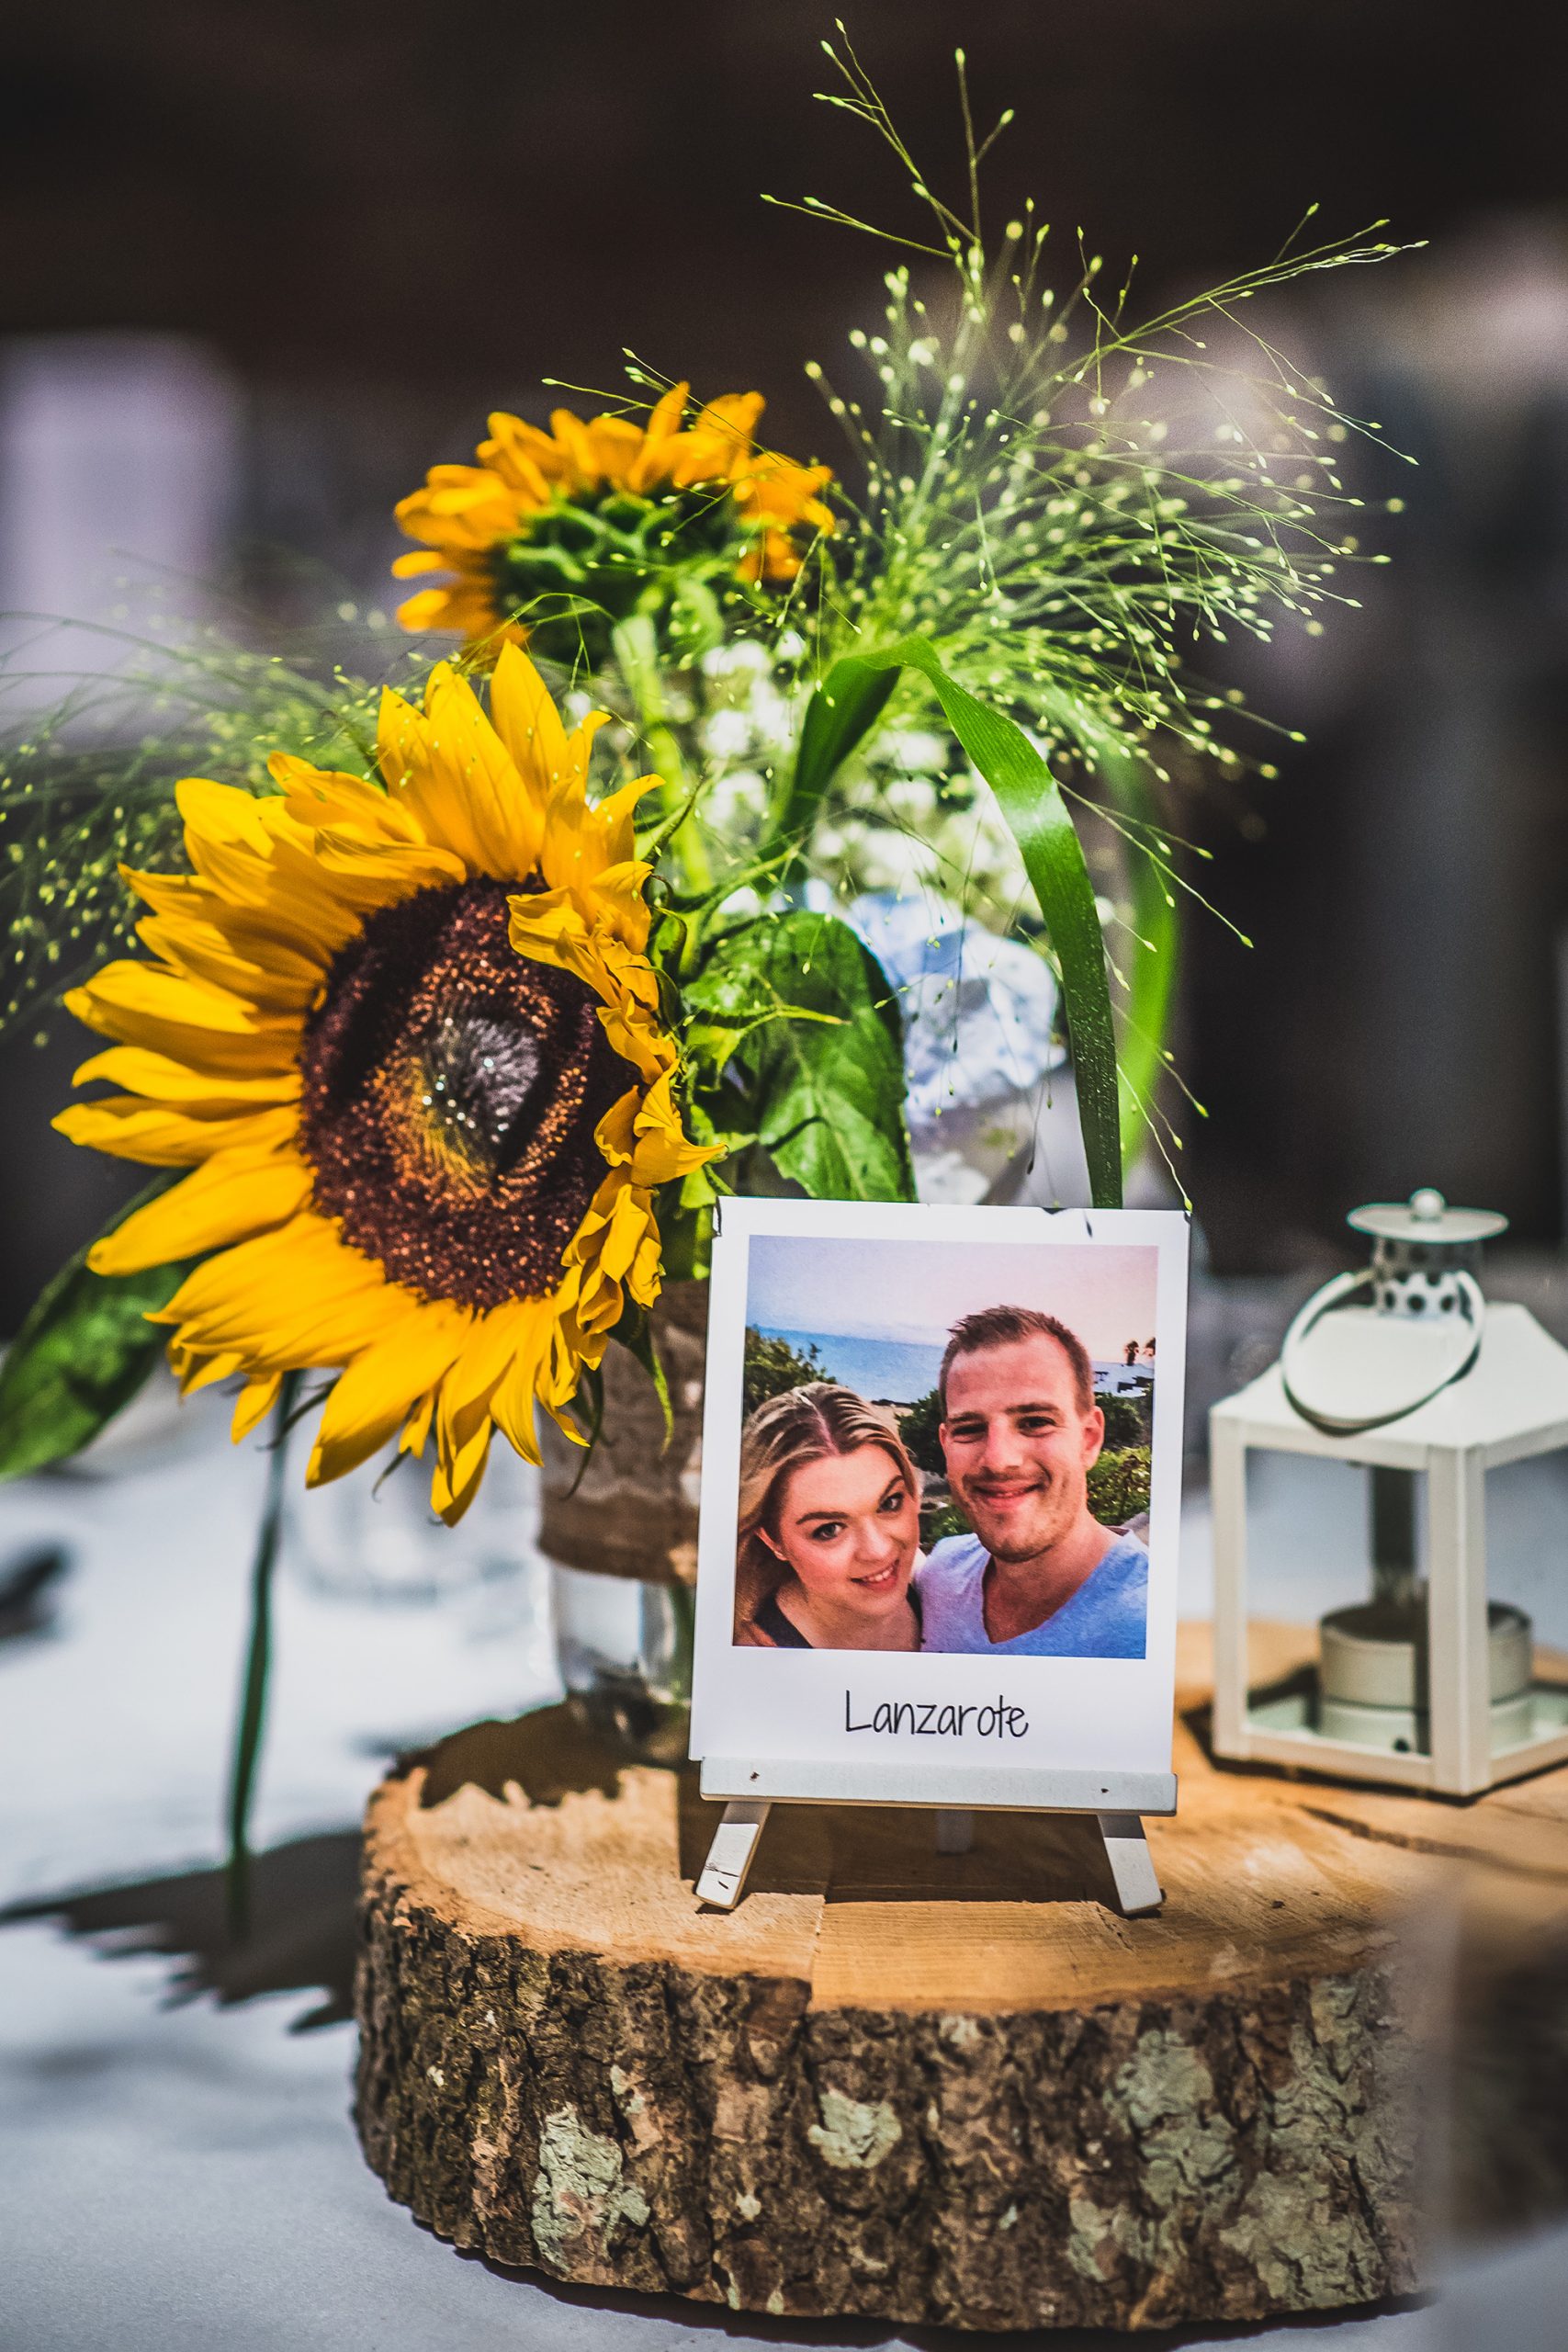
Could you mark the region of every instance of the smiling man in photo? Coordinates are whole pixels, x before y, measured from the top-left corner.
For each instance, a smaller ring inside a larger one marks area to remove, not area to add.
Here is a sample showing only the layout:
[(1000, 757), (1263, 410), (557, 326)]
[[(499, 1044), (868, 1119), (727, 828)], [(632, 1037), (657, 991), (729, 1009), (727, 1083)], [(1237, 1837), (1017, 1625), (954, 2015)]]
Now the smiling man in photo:
[(964, 1317), (953, 1329), (940, 1374), (941, 1438), (951, 1489), (976, 1532), (938, 1542), (919, 1576), (926, 1651), (1136, 1657), (1145, 1656), (1148, 1560), (1140, 1542), (1100, 1525), (1089, 1508), (1087, 1479), (1104, 1442), (1104, 1417), (1095, 1400), (1091, 1361), (1079, 1337), (1055, 1317), (1032, 1309), (1000, 1306)]

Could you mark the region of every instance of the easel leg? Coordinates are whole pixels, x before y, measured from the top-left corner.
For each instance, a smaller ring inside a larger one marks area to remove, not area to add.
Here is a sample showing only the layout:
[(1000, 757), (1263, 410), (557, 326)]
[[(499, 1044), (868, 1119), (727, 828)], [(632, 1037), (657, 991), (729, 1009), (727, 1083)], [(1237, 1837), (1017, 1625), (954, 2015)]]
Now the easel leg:
[(1101, 1814), (1097, 1815), (1120, 1905), (1125, 1915), (1134, 1916), (1157, 1910), (1164, 1900), (1148, 1849), (1141, 1817), (1135, 1814)]
[(755, 1852), (771, 1809), (769, 1801), (739, 1800), (728, 1803), (713, 1838), (703, 1871), (696, 1883), (695, 1891), (698, 1899), (719, 1909), (732, 1910), (739, 1901)]

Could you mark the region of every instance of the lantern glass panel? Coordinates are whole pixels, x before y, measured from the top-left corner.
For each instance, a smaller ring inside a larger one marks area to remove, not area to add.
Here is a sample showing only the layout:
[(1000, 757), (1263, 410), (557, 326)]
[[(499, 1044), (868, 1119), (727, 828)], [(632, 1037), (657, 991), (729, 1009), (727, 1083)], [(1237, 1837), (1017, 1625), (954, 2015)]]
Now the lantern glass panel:
[[(1422, 1752), (1427, 1736), (1423, 1709), (1411, 1708), (1396, 1722), (1360, 1712), (1377, 1685), (1363, 1688), (1370, 1662), (1374, 1677), (1381, 1657), (1363, 1645), (1393, 1638), (1425, 1645), (1425, 1585), (1428, 1498), (1425, 1475), (1377, 1473), (1363, 1464), (1253, 1448), (1247, 1455), (1247, 1554), (1248, 1569), (1247, 1664), (1249, 1716), (1261, 1726), (1283, 1732), (1328, 1728), (1336, 1738), (1386, 1746), (1395, 1753)], [(1342, 1687), (1334, 1697), (1320, 1688), (1325, 1620)], [(1325, 1696), (1335, 1708), (1331, 1727), (1322, 1722)]]
[(1510, 1604), (1530, 1619), (1538, 1654), (1537, 1674), (1556, 1679), (1542, 1651), (1568, 1655), (1568, 1449), (1560, 1449), (1490, 1469), (1486, 1478), (1486, 1530), (1489, 1601)]

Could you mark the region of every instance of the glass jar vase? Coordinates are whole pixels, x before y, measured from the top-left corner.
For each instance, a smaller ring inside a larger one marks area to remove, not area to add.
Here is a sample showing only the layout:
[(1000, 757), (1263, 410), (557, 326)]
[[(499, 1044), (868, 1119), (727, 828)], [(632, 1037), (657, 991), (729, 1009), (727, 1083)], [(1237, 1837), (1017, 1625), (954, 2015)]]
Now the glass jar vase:
[(542, 1431), (543, 1466), (539, 1548), (551, 1566), (558, 1668), (571, 1705), (583, 1720), (636, 1756), (669, 1762), (685, 1757), (689, 1724), (707, 1299), (705, 1281), (668, 1283), (653, 1314), (653, 1338), (669, 1391), (670, 1424), (651, 1376), (625, 1349), (612, 1345), (603, 1362), (604, 1411), (599, 1437), (586, 1453), (546, 1420)]

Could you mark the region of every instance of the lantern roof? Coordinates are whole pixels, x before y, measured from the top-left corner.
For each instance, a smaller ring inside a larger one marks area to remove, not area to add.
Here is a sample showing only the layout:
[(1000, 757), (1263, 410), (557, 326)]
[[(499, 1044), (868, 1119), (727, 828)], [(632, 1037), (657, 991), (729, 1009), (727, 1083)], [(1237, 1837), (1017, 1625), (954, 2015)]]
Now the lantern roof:
[(1488, 1210), (1450, 1206), (1438, 1189), (1424, 1186), (1413, 1193), (1407, 1203), (1372, 1203), (1349, 1211), (1347, 1221), (1352, 1228), (1377, 1238), (1435, 1247), (1470, 1246), (1505, 1232), (1509, 1221), (1503, 1214)]
[(1472, 1451), (1486, 1456), (1487, 1467), (1568, 1443), (1568, 1353), (1523, 1306), (1492, 1303), (1487, 1307), (1472, 1368), (1413, 1409), (1373, 1427), (1343, 1436), (1314, 1426), (1291, 1404), (1279, 1363), (1213, 1409), (1216, 1415), (1245, 1424), (1246, 1442), (1265, 1447), (1414, 1469), (1424, 1468), (1433, 1452)]

